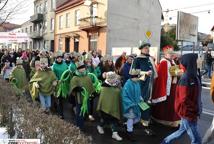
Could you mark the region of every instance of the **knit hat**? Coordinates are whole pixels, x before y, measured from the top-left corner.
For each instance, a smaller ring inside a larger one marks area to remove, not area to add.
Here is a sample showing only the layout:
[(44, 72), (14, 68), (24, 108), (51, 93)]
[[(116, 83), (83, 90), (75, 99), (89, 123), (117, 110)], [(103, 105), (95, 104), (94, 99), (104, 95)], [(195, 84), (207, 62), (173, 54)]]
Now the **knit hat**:
[(81, 55), (81, 54), (77, 52), (73, 52), (72, 56), (73, 54), (73, 57), (80, 57)]
[(35, 65), (40, 65), (40, 61), (36, 60), (35, 63)]
[(151, 45), (150, 43), (142, 43), (139, 47), (140, 50), (146, 47), (148, 48), (152, 46)]
[(119, 75), (118, 75), (114, 72), (111, 71), (106, 73), (106, 78), (105, 82), (111, 86), (117, 86), (120, 82)]
[(85, 64), (81, 61), (77, 63), (77, 70), (84, 68), (85, 68)]
[(114, 58), (112, 57), (114, 56), (108, 55), (106, 56), (106, 60), (113, 61)]
[(140, 75), (140, 70), (136, 69), (131, 69), (129, 73), (129, 74), (133, 76)]
[(92, 55), (89, 53), (87, 54), (86, 55), (85, 60), (89, 60), (92, 59)]
[(40, 65), (43, 65), (48, 66), (48, 59), (46, 58), (40, 58)]
[(63, 58), (63, 55), (61, 51), (57, 51), (55, 54), (55, 57), (58, 58), (60, 57)]
[(19, 65), (20, 65), (24, 62), (23, 61), (22, 59), (18, 57), (16, 60), (16, 64)]
[(21, 57), (23, 61), (24, 60), (28, 59), (28, 56), (26, 51), (24, 52), (23, 52)]

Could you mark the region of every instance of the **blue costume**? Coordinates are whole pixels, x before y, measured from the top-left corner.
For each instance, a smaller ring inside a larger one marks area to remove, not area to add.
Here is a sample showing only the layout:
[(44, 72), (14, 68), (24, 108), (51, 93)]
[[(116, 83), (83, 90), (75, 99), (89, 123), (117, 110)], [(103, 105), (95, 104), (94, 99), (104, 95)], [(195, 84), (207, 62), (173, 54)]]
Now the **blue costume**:
[(141, 116), (141, 110), (139, 106), (138, 105), (140, 102), (142, 98), (141, 97), (141, 92), (140, 81), (134, 81), (130, 79), (125, 83), (125, 84), (123, 88), (122, 95), (122, 100), (123, 112), (123, 116), (127, 118), (128, 119), (140, 118)]
[[(141, 55), (134, 59), (131, 69), (140, 70), (141, 76), (144, 77), (142, 81), (142, 78), (140, 82), (141, 87), (142, 97), (145, 102), (147, 102), (149, 101), (151, 97), (153, 84), (154, 80), (157, 76), (157, 74), (153, 59), (148, 55), (141, 54)], [(142, 119), (148, 123), (148, 120), (149, 122), (151, 116), (150, 111), (150, 109), (148, 109), (142, 113)], [(145, 72), (152, 71), (152, 75), (151, 76), (147, 76)]]

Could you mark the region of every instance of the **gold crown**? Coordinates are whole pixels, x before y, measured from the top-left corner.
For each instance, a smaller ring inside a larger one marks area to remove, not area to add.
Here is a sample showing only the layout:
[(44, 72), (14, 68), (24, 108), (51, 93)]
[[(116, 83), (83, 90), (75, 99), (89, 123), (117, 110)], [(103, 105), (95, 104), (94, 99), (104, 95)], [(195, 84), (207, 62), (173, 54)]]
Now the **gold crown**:
[(129, 73), (131, 75), (140, 75), (140, 70), (138, 69), (131, 69)]
[(111, 72), (107, 72), (106, 75), (106, 79), (109, 80), (118, 79), (119, 77), (115, 72), (109, 71)]

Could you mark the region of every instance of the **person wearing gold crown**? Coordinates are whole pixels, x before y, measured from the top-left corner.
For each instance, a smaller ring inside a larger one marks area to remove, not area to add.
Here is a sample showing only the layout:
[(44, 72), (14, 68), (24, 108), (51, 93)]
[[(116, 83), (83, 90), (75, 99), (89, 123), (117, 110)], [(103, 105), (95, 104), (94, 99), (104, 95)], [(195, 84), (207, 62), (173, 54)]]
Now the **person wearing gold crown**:
[(182, 74), (180, 69), (178, 65), (175, 65), (175, 63), (173, 60), (174, 48), (168, 45), (164, 47), (163, 48), (164, 57), (161, 60), (159, 64), (157, 69), (159, 77), (155, 80), (155, 81), (152, 98), (152, 102), (154, 105), (152, 108), (152, 113), (153, 119), (157, 122), (167, 126), (178, 127), (180, 120), (179, 116), (176, 113), (174, 108), (175, 100), (175, 92), (178, 80), (178, 76)]
[[(140, 72), (141, 77), (140, 78), (141, 81), (140, 82), (141, 87), (142, 97), (145, 103), (150, 103), (152, 92), (154, 79), (157, 77), (156, 67), (155, 66), (154, 59), (150, 56), (149, 51), (151, 45), (148, 43), (144, 43), (138, 47), (141, 52), (141, 54), (135, 58), (133, 62), (130, 71), (130, 75), (133, 69), (141, 71)], [(141, 122), (144, 127), (145, 127), (144, 132), (148, 135), (150, 136), (154, 134), (154, 132), (149, 128), (149, 124), (151, 117), (151, 109), (149, 108), (144, 111), (143, 111), (141, 116), (142, 118)]]
[(40, 69), (36, 71), (36, 72), (33, 76), (30, 81), (30, 92), (33, 99), (34, 101), (36, 97), (39, 97), (40, 102), (43, 110), (44, 110), (44, 112), (48, 113), (50, 112), (51, 102), (51, 96), (55, 90), (55, 88), (57, 84), (57, 78), (53, 71), (48, 67), (48, 59), (46, 58), (40, 58)]
[(110, 72), (105, 73), (105, 78), (106, 78), (103, 84), (102, 83), (102, 87), (98, 103), (97, 108), (98, 111), (100, 115), (100, 122), (97, 126), (98, 133), (100, 134), (104, 134), (104, 130), (103, 127), (107, 125), (109, 125), (111, 126), (112, 134), (112, 138), (118, 141), (122, 141), (122, 139), (119, 135), (117, 131), (117, 124), (118, 122), (121, 118), (120, 103), (121, 105), (120, 99), (121, 93), (119, 76), (114, 72), (110, 71)]
[(141, 88), (139, 78), (140, 74), (140, 70), (132, 70), (131, 72), (130, 79), (128, 79), (123, 88), (122, 95), (121, 94), (122, 98), (123, 114), (123, 115), (127, 120), (126, 124), (127, 126), (127, 136), (129, 140), (134, 141), (136, 140), (133, 137), (133, 125), (139, 122), (141, 118), (141, 109), (139, 105), (143, 99), (142, 98)]

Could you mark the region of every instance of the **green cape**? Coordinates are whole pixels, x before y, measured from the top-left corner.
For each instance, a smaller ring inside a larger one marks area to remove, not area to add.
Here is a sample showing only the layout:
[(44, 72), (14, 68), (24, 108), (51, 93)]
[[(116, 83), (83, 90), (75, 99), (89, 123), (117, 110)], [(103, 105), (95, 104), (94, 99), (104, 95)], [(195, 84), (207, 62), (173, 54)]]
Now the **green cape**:
[(11, 73), (10, 78), (11, 81), (14, 82), (15, 82), (16, 87), (21, 90), (25, 90), (28, 83), (27, 80), (25, 71), (23, 67), (21, 66), (22, 67), (17, 66), (19, 67), (15, 67)]
[(121, 90), (119, 88), (111, 87), (102, 87), (101, 90), (101, 92), (97, 107), (97, 110), (100, 111), (105, 112), (107, 114), (111, 115), (113, 117), (118, 119), (119, 121), (121, 117), (120, 100)]
[[(49, 69), (45, 71), (38, 70), (40, 71), (37, 71), (31, 79), (30, 82), (30, 91), (33, 98), (38, 97), (38, 92), (39, 92), (40, 93), (44, 95), (49, 96), (54, 93), (55, 89), (54, 85), (53, 87), (53, 82), (57, 80), (57, 79), (54, 73)], [(39, 89), (35, 88), (35, 85), (32, 83), (38, 83), (39, 85)], [(37, 89), (39, 91), (37, 92), (36, 93)]]

